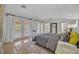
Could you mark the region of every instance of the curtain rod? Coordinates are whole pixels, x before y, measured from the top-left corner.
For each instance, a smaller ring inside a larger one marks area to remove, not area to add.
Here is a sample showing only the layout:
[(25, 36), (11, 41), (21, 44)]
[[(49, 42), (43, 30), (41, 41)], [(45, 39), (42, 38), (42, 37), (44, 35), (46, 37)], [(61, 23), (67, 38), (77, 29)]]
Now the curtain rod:
[(37, 21), (47, 23), (45, 21), (35, 20), (31, 19), (33, 18), (22, 17), (24, 16), (15, 15), (10, 13), (6, 13), (6, 16), (9, 15), (17, 17), (23, 18), (34, 21)]
[(6, 13), (6, 16), (9, 15), (17, 17), (23, 18), (27, 19), (32, 20), (31, 18), (27, 18), (22, 16), (16, 15), (10, 13)]

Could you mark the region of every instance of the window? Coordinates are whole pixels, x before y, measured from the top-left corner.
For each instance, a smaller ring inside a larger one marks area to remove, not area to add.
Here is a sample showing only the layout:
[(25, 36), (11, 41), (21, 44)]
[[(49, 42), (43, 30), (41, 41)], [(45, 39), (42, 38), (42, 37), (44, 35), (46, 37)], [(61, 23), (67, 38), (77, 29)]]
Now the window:
[(24, 36), (29, 36), (30, 34), (30, 21), (26, 19), (24, 21)]
[(42, 22), (41, 25), (41, 33), (44, 33), (44, 26)]
[(37, 33), (40, 33), (40, 23), (37, 23)]
[(50, 23), (37, 23), (37, 33), (49, 33), (50, 31)]
[(45, 23), (44, 26), (44, 31), (45, 33), (49, 33), (50, 31), (50, 23)]
[(68, 28), (68, 24), (66, 23), (61, 23), (61, 32), (66, 32), (64, 31)]
[(44, 24), (42, 23), (37, 23), (37, 33), (44, 33)]
[(21, 21), (18, 19), (16, 19), (15, 24), (15, 38), (17, 38), (21, 37)]

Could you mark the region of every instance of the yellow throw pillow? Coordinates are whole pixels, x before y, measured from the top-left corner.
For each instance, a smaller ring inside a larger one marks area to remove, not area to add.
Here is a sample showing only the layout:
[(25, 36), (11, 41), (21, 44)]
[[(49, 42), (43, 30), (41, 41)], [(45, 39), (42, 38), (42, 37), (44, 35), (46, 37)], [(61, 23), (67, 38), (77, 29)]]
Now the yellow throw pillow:
[(77, 44), (77, 43), (79, 40), (79, 34), (76, 32), (71, 32), (69, 42), (71, 44), (75, 44), (73, 45)]

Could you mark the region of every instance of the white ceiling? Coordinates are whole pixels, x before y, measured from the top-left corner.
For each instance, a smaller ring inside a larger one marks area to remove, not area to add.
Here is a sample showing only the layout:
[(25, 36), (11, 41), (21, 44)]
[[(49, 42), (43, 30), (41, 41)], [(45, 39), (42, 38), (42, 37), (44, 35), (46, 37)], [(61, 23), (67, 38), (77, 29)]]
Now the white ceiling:
[(27, 5), (29, 4), (24, 5), (27, 7), (25, 8), (21, 8), (21, 5), (17, 4), (13, 4), (9, 5), (5, 5), (6, 12), (9, 13), (10, 13), (22, 16), (27, 17), (31, 17), (42, 20), (57, 19), (55, 20), (62, 19), (78, 19), (79, 17), (79, 5), (77, 4), (65, 4), (67, 5), (61, 4), (32, 4), (34, 5), (31, 4)]

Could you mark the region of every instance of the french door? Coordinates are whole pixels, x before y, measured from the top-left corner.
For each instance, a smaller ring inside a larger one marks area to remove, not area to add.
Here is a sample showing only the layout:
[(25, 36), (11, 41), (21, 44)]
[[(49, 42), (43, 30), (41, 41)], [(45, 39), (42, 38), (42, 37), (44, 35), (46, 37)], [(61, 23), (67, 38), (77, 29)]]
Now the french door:
[(16, 39), (26, 37), (30, 35), (30, 21), (28, 19), (20, 18), (16, 17), (15, 20), (15, 37)]

